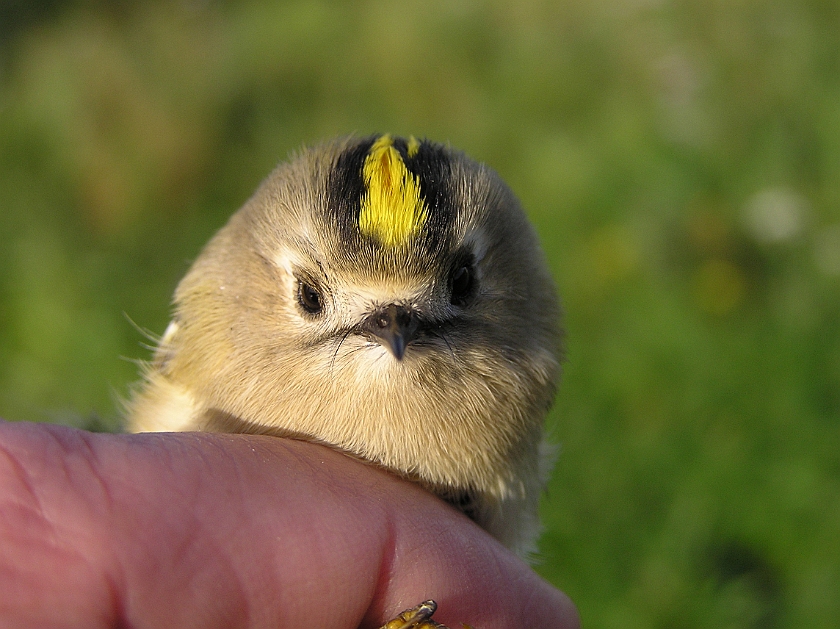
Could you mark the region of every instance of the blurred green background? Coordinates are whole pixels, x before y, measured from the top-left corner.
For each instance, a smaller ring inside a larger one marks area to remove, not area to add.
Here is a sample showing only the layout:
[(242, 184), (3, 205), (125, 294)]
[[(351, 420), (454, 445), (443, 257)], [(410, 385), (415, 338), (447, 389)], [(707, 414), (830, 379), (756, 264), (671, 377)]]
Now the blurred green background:
[(517, 193), (540, 231), (565, 304), (568, 347), (563, 384), (549, 428), (563, 450), (544, 504), (541, 573), (573, 596), (588, 628), (839, 627), (840, 619), (840, 2), (812, 0), (624, 0), (361, 2), (139, 2), (2, 0), (0, 18), (0, 416), (108, 429), (118, 425), (118, 403), (148, 352), (132, 323), (160, 334), (167, 323), (170, 294), (201, 246), (280, 160), (305, 143), (348, 132), (390, 131), (450, 142), (497, 169)]

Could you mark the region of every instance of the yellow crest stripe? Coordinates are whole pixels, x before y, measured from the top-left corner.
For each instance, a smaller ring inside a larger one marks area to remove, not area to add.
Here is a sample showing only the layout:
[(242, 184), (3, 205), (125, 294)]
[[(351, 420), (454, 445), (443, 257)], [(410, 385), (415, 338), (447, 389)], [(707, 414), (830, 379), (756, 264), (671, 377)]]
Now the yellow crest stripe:
[(420, 142), (413, 136), (409, 136), (407, 144), (407, 156), (410, 158), (416, 156), (419, 151), (420, 147)]
[[(406, 167), (400, 154), (393, 145), (393, 138), (388, 133), (377, 139), (371, 147), (365, 160), (362, 172), (366, 191), (362, 198), (359, 219), (360, 233), (377, 238), (384, 245), (395, 247), (403, 245), (421, 230), (427, 218), (427, 207), (421, 195), (419, 180)], [(408, 145), (409, 154), (416, 154), (420, 144), (412, 137)]]

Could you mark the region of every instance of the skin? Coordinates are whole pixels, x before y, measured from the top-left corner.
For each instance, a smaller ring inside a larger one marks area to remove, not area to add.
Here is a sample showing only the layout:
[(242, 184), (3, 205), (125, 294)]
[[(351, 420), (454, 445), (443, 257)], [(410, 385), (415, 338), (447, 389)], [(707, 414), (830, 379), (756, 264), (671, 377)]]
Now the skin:
[(579, 628), (574, 604), (474, 523), (418, 486), (320, 445), (273, 437), (200, 433), (106, 435), (47, 425), (0, 422), (0, 625), (7, 627), (199, 627), (203, 629), (264, 627), (375, 628), (431, 595), (440, 605), (434, 619), (455, 628), (465, 622), (479, 629), (536, 627)]

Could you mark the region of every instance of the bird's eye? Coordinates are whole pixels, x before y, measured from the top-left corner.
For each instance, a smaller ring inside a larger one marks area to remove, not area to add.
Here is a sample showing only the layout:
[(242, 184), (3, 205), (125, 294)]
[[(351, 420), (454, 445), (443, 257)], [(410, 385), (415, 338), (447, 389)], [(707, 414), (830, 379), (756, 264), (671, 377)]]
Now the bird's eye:
[(468, 265), (462, 265), (457, 267), (453, 272), (450, 279), (451, 287), (451, 302), (455, 305), (461, 306), (465, 305), (474, 292), (475, 280), (475, 274), (473, 268)]
[(311, 284), (300, 279), (298, 290), (298, 300), (302, 308), (308, 313), (313, 315), (318, 314), (322, 311), (323, 305), (321, 293)]

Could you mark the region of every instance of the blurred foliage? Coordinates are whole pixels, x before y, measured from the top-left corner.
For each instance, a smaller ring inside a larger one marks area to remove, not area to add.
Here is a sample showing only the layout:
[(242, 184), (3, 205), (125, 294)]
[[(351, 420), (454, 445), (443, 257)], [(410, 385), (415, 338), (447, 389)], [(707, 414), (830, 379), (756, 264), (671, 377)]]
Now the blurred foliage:
[(840, 71), (840, 5), (830, 0), (624, 0), (364, 2), (138, 2), (2, 0), (0, 8), (0, 414), (6, 418), (61, 421), (94, 428), (118, 426), (118, 404), (137, 372), (132, 360), (148, 356), (136, 325), (160, 334), (167, 323), (169, 296), (192, 258), (278, 161), (303, 144), (346, 132), (389, 131), (447, 141), (495, 167), (521, 197), (544, 239), (566, 308), (568, 354), (561, 392), (549, 425), (563, 451), (544, 505), (543, 574), (574, 597), (589, 628), (836, 627), (840, 613)]

